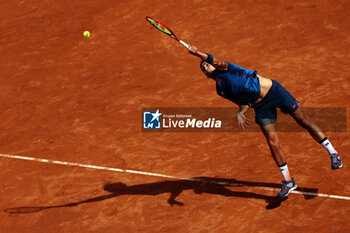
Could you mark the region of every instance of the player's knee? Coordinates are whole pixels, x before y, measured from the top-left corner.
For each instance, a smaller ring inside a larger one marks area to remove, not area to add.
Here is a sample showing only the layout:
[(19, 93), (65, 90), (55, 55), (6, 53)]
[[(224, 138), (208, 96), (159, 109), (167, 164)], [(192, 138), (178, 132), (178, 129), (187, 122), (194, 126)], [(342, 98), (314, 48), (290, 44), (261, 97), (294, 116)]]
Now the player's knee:
[(269, 137), (267, 139), (269, 146), (273, 147), (274, 148), (278, 148), (280, 145), (277, 135), (273, 134), (275, 135), (269, 135)]

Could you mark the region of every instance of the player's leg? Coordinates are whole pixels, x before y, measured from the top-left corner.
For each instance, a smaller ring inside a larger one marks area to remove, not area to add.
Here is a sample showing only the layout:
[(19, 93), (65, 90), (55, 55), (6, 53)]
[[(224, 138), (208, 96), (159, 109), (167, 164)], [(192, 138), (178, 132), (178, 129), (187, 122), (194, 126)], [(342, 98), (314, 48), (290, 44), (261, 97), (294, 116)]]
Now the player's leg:
[(313, 138), (319, 143), (325, 138), (325, 135), (319, 127), (307, 116), (303, 110), (299, 107), (295, 112), (291, 113), (290, 114), (299, 125), (308, 131)]
[(299, 107), (295, 112), (291, 113), (290, 114), (300, 126), (307, 130), (313, 138), (325, 148), (328, 152), (330, 156), (332, 164), (331, 163), (332, 169), (338, 169), (342, 167), (343, 165), (341, 161), (340, 157), (338, 153), (334, 148), (329, 140), (318, 126), (307, 116), (303, 110)]
[[(275, 128), (275, 124), (271, 124), (265, 125), (260, 124), (260, 126), (261, 130), (265, 137), (269, 146), (271, 153), (275, 162), (278, 166), (281, 166), (286, 163), (286, 159), (283, 152), (282, 148), (280, 145), (276, 130)], [(292, 179), (289, 177), (288, 177), (285, 179), (289, 181)]]
[(284, 178), (284, 180), (282, 183), (282, 189), (279, 191), (278, 196), (280, 197), (284, 197), (288, 196), (291, 191), (297, 188), (297, 186), (294, 181), (290, 174), (282, 148), (280, 145), (275, 127), (275, 123), (270, 124), (266, 122), (264, 125), (264, 120), (269, 120), (267, 119), (263, 119), (259, 124), (262, 131), (265, 137), (270, 148), (271, 153)]
[(271, 153), (284, 178), (282, 184), (282, 188), (278, 194), (279, 197), (284, 197), (288, 196), (291, 191), (297, 188), (297, 186), (294, 181), (290, 174), (283, 151), (280, 145), (275, 127), (277, 115), (276, 107), (281, 104), (280, 91), (281, 85), (277, 82), (273, 80), (273, 84), (266, 96), (259, 102), (253, 105), (256, 114), (255, 117), (255, 121), (260, 127), (266, 139), (271, 151)]

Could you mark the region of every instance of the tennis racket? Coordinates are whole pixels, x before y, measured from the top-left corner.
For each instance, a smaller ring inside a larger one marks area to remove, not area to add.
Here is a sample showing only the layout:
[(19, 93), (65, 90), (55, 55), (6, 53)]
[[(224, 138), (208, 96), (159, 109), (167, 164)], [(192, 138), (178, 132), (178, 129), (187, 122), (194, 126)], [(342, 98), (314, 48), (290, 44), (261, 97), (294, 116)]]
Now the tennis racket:
[(173, 32), (170, 28), (163, 23), (158, 20), (148, 16), (147, 15), (146, 19), (148, 22), (162, 32), (166, 34), (171, 37), (177, 41), (181, 44), (188, 49), (190, 49), (190, 46), (186, 43), (178, 38)]

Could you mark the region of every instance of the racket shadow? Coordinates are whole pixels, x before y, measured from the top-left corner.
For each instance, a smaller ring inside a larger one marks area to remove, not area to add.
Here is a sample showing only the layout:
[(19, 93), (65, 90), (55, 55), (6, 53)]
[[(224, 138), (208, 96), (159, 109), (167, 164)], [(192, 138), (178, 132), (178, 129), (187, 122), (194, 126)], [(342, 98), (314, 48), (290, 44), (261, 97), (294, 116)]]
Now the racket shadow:
[[(287, 200), (287, 198), (280, 198), (276, 196), (270, 196), (252, 192), (240, 191), (233, 191), (227, 187), (255, 187), (274, 188), (279, 189), (282, 185), (276, 183), (256, 182), (240, 181), (233, 179), (202, 177), (196, 177), (191, 179), (166, 181), (151, 183), (141, 184), (129, 186), (121, 182), (113, 183), (108, 183), (104, 185), (103, 189), (111, 194), (108, 194), (95, 197), (84, 200), (61, 205), (45, 206), (28, 206), (4, 209), (5, 212), (11, 214), (18, 214), (31, 213), (55, 208), (72, 207), (80, 205), (85, 203), (89, 203), (101, 201), (124, 195), (157, 195), (165, 193), (169, 193), (170, 195), (167, 201), (169, 205), (173, 206), (175, 205), (182, 206), (185, 204), (175, 199), (184, 191), (187, 190), (192, 190), (196, 194), (200, 194), (204, 193), (229, 197), (251, 198), (264, 200), (267, 204), (265, 209), (273, 209), (279, 207), (283, 201)], [(299, 188), (296, 190), (308, 193), (317, 193), (318, 189), (314, 188)], [(317, 197), (315, 196), (303, 195), (306, 200)]]

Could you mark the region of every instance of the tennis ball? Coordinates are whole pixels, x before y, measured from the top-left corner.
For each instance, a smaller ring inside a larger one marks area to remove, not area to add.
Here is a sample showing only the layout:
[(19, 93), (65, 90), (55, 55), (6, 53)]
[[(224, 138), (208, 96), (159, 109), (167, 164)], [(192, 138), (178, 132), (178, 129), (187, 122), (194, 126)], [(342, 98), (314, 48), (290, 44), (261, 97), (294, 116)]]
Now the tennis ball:
[(90, 32), (88, 31), (84, 31), (83, 34), (83, 36), (87, 38), (90, 37)]

